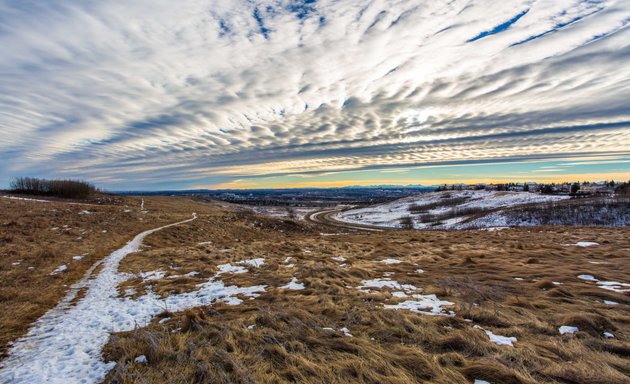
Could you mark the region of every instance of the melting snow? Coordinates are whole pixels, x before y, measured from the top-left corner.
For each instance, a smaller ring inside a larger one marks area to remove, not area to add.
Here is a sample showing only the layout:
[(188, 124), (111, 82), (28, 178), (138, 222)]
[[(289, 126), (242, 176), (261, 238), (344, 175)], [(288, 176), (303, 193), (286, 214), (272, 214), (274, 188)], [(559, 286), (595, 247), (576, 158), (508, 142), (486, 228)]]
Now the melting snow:
[[(165, 308), (175, 312), (221, 300), (233, 304), (238, 300), (233, 296), (240, 295), (255, 297), (265, 291), (265, 286), (238, 287), (224, 285), (223, 281), (215, 280), (218, 275), (197, 286), (198, 290), (170, 296), (163, 298), (151, 291), (136, 299), (118, 297), (118, 286), (132, 276), (118, 272), (119, 263), (127, 255), (139, 250), (142, 240), (148, 235), (161, 229), (193, 220), (193, 219), (143, 232), (123, 247), (113, 252), (100, 263), (103, 267), (95, 279), (90, 279), (88, 274), (74, 286), (65, 298), (54, 308), (40, 318), (26, 336), (16, 341), (10, 349), (8, 358), (3, 361), (0, 370), (0, 382), (23, 383), (100, 383), (114, 366), (116, 362), (103, 362), (101, 352), (108, 340), (111, 332), (124, 332), (149, 323), (153, 317), (163, 312)], [(85, 296), (72, 306), (72, 302), (81, 286), (87, 288)]]
[(53, 271), (52, 271), (50, 275), (55, 275), (62, 272), (66, 271), (68, 269), (67, 265), (63, 264), (58, 267)]
[(577, 276), (578, 278), (583, 280), (595, 282), (600, 288), (620, 293), (630, 292), (630, 283), (624, 283), (612, 281), (603, 281), (596, 278), (592, 275), (582, 274)]
[(604, 304), (609, 305), (618, 305), (618, 302), (608, 300), (604, 300)]
[(305, 288), (303, 283), (300, 283), (296, 277), (292, 277), (292, 279), (289, 283), (285, 285), (280, 287), (280, 288), (292, 290), (301, 290)]
[(613, 338), (615, 337), (612, 333), (608, 332), (603, 332), (603, 336), (606, 338)]
[(164, 278), (166, 274), (164, 271), (160, 270), (155, 270), (157, 271), (142, 272), (138, 274), (138, 277), (142, 278), (144, 283), (145, 282), (162, 279)]
[(389, 288), (398, 290), (411, 291), (416, 291), (421, 289), (413, 285), (409, 284), (401, 284), (396, 281), (392, 280), (388, 278), (382, 278), (384, 279), (379, 279), (363, 280), (361, 286), (357, 287), (358, 289), (369, 288)]
[(559, 328), (559, 332), (561, 335), (568, 334), (573, 334), (579, 331), (580, 330), (576, 327), (570, 326), (560, 326)]
[(250, 265), (250, 266), (258, 268), (264, 264), (264, 259), (262, 258), (255, 258), (257, 259), (252, 259), (244, 260), (238, 263), (243, 264)]
[(599, 244), (595, 242), (591, 242), (581, 241), (576, 243), (575, 246), (582, 247), (598, 246)]
[(354, 336), (350, 333), (348, 328), (346, 327), (341, 328), (340, 330), (345, 336), (349, 337), (353, 337)]
[(148, 361), (145, 355), (140, 355), (134, 359), (134, 363), (143, 364), (147, 364), (148, 362)]
[(347, 260), (345, 257), (341, 256), (334, 256), (336, 257), (332, 257), (332, 259), (340, 262), (343, 262)]
[(223, 264), (216, 266), (219, 270), (218, 275), (226, 273), (239, 274), (243, 273), (247, 273), (248, 271), (247, 269), (241, 266), (234, 266), (228, 263), (227, 264)]
[(48, 203), (51, 201), (45, 200), (28, 198), (24, 198), (11, 196), (2, 196), (3, 198), (15, 200), (29, 201), (38, 202), (43, 202)]
[(397, 264), (402, 263), (402, 261), (397, 259), (389, 258), (381, 261), (381, 263), (388, 264)]
[(514, 346), (513, 345), (513, 343), (517, 341), (517, 337), (509, 337), (505, 336), (497, 335), (492, 332), (488, 330), (486, 330), (478, 325), (475, 325), (474, 328), (480, 329), (484, 331), (487, 335), (489, 337), (490, 341), (498, 345)]
[(426, 272), (422, 269), (416, 269), (415, 272), (418, 273), (423, 273)]
[(476, 379), (475, 379), (473, 384), (492, 384), (489, 382), (484, 380)]
[(415, 300), (406, 301), (393, 305), (385, 305), (384, 309), (393, 309), (397, 310), (400, 309), (409, 310), (413, 312), (428, 315), (451, 315), (453, 312), (446, 313), (442, 307), (453, 305), (453, 303), (448, 301), (444, 301), (437, 298), (437, 296), (433, 294), (429, 295), (423, 295), (415, 294), (412, 296)]

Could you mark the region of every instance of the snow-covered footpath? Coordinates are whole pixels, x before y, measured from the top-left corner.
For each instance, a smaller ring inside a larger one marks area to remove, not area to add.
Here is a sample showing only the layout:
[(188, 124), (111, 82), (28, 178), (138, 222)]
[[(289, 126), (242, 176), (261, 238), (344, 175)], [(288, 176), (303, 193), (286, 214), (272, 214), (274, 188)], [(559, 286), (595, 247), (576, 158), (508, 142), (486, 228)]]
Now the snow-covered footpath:
[[(193, 218), (140, 233), (123, 247), (115, 251), (102, 261), (103, 268), (96, 278), (90, 280), (88, 273), (81, 281), (74, 285), (66, 297), (53, 309), (40, 318), (26, 336), (15, 343), (10, 349), (10, 356), (0, 363), (0, 383), (100, 383), (114, 366), (114, 362), (107, 363), (102, 360), (101, 353), (111, 333), (132, 330), (136, 327), (148, 324), (154, 316), (166, 310), (178, 311), (220, 300), (234, 305), (241, 302), (235, 295), (254, 297), (265, 290), (265, 286), (240, 287), (224, 285), (222, 281), (215, 279), (218, 275), (199, 285), (197, 291), (170, 296), (164, 299), (152, 292), (136, 299), (117, 297), (119, 284), (134, 276), (118, 272), (119, 263), (126, 255), (138, 251), (144, 238), (150, 234), (165, 228), (189, 222), (197, 218), (193, 213)], [(75, 306), (71, 304), (80, 288), (87, 288), (87, 293)]]

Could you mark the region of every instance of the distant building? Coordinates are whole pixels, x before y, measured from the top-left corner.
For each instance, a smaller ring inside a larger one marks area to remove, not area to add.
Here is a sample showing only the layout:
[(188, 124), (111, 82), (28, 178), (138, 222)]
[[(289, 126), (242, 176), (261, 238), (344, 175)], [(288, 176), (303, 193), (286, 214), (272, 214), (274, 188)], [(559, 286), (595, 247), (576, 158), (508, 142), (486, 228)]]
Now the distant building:
[(606, 184), (585, 184), (580, 184), (580, 188), (577, 194), (594, 195), (610, 195), (614, 194), (614, 188), (610, 187)]

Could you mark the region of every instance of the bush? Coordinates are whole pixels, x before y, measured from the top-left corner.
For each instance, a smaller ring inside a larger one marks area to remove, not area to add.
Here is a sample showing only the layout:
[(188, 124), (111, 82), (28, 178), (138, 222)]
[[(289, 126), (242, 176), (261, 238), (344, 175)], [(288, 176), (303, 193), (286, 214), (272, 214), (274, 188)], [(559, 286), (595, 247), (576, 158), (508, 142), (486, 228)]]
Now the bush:
[(507, 210), (504, 214), (510, 222), (519, 223), (527, 223), (531, 225), (566, 225), (589, 226), (624, 226), (630, 224), (630, 198), (625, 196), (584, 199), (577, 199), (528, 205)]
[(413, 219), (409, 216), (405, 216), (400, 218), (400, 224), (401, 228), (406, 229), (412, 229), (414, 228)]
[(10, 183), (10, 188), (11, 192), (21, 194), (42, 195), (66, 198), (84, 198), (98, 191), (93, 184), (84, 181), (76, 180), (51, 180), (28, 177), (17, 177)]
[(413, 214), (425, 213), (430, 210), (437, 208), (451, 207), (459, 205), (465, 203), (469, 200), (470, 196), (457, 197), (453, 198), (448, 195), (444, 195), (441, 200), (434, 202), (422, 205), (416, 203), (412, 204), (408, 207), (408, 211)]

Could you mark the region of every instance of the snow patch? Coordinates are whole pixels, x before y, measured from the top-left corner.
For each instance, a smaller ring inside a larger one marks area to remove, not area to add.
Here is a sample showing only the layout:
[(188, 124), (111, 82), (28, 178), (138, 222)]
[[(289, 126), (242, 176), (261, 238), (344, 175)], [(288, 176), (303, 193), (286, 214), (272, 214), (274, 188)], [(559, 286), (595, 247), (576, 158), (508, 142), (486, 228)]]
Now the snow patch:
[(346, 327), (341, 328), (340, 330), (345, 336), (349, 337), (353, 337), (354, 336), (350, 333), (348, 328)]
[(580, 241), (582, 242), (576, 242), (575, 246), (581, 247), (585, 247), (598, 246), (599, 244), (595, 242)]
[(292, 277), (291, 281), (287, 284), (285, 285), (280, 287), (280, 288), (292, 290), (301, 290), (305, 288), (304, 284), (299, 282), (297, 278), (296, 277)]
[(488, 330), (486, 330), (478, 325), (475, 325), (474, 328), (479, 329), (484, 331), (489, 338), (491, 342), (492, 342), (498, 345), (513, 346), (513, 343), (518, 341), (516, 337), (509, 337), (505, 336), (497, 335), (492, 332)]
[(67, 265), (63, 264), (58, 267), (53, 271), (49, 274), (51, 275), (55, 275), (65, 271), (68, 269)]
[(4, 198), (14, 200), (28, 201), (39, 202), (49, 203), (51, 201), (45, 200), (28, 198), (24, 198), (12, 196), (2, 196), (2, 198)]
[(452, 311), (447, 312), (441, 307), (453, 305), (454, 303), (447, 301), (440, 300), (435, 294), (427, 295), (414, 294), (412, 297), (416, 300), (405, 301), (394, 305), (384, 305), (384, 309), (389, 309), (400, 310), (398, 309), (408, 310), (417, 313), (427, 315), (453, 315)]
[(386, 265), (397, 264), (402, 263), (402, 261), (397, 259), (392, 258), (388, 258), (388, 259), (381, 260), (381, 263), (388, 264)]
[(358, 289), (373, 288), (388, 288), (397, 290), (408, 291), (418, 291), (421, 289), (411, 284), (401, 284), (394, 280), (387, 278), (380, 279), (371, 279), (362, 281), (362, 285), (357, 287)]
[(560, 326), (559, 328), (559, 332), (561, 335), (568, 334), (573, 334), (579, 331), (580, 330), (576, 327), (570, 326)]
[(576, 277), (583, 280), (595, 282), (599, 288), (605, 289), (619, 293), (623, 293), (630, 292), (630, 284), (626, 283), (611, 281), (603, 281), (596, 278), (592, 275), (586, 274), (581, 274)]
[(137, 276), (143, 279), (143, 282), (145, 282), (162, 279), (166, 276), (166, 272), (165, 272), (161, 270), (154, 270), (156, 271), (142, 272), (137, 275)]
[(250, 272), (247, 269), (241, 266), (233, 266), (232, 264), (226, 263), (227, 264), (222, 264), (217, 266), (218, 270), (219, 270), (218, 275), (227, 273), (238, 274)]
[(262, 258), (254, 258), (256, 259), (251, 259), (240, 261), (239, 264), (243, 264), (252, 266), (253, 267), (257, 268), (263, 265), (264, 263), (264, 259)]

